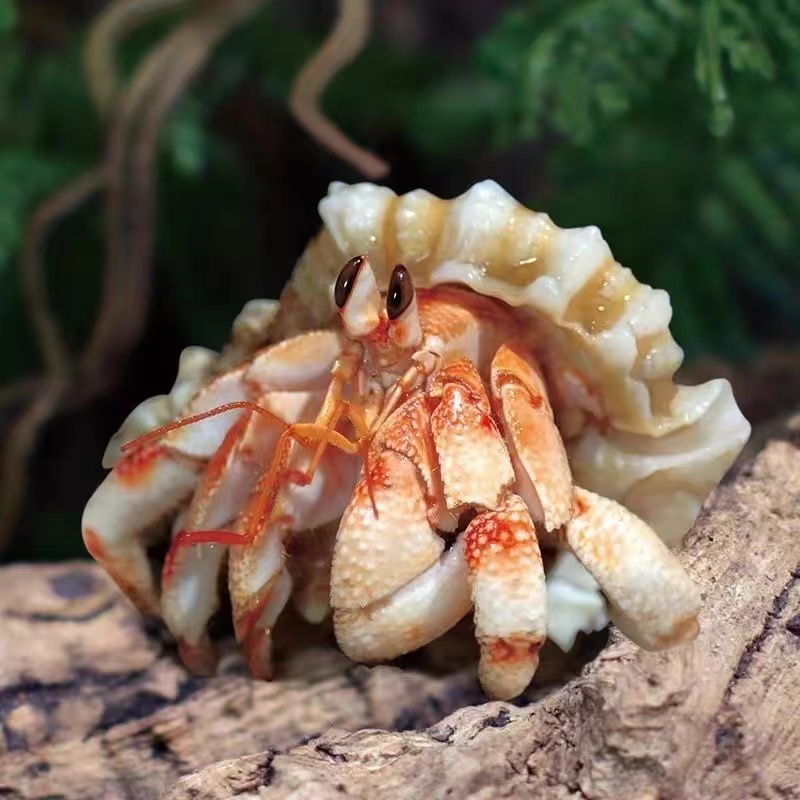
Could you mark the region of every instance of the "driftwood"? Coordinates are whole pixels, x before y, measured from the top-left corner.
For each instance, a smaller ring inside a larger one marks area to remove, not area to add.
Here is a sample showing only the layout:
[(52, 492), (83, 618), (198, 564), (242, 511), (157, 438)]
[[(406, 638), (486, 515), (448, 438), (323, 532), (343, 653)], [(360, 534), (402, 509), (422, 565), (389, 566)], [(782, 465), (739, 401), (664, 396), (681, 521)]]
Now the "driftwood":
[[(474, 652), (465, 631), (398, 665), (370, 669), (353, 665), (331, 647), (329, 631), (314, 635), (291, 620), (284, 625), (280, 678), (269, 685), (249, 681), (237, 657), (226, 657), (221, 675), (212, 679), (191, 678), (177, 662), (169, 640), (157, 626), (142, 622), (94, 565), (78, 563), (44, 567), (15, 566), (0, 571), (0, 798), (158, 798), (164, 791), (168, 800), (227, 798), (490, 798), (494, 797), (625, 798), (800, 798), (800, 416), (763, 438), (753, 460), (739, 465), (711, 498), (688, 539), (683, 559), (704, 593), (701, 637), (691, 648), (659, 654), (644, 653), (613, 633), (608, 647), (566, 685), (537, 687), (520, 704), (483, 703), (474, 677)], [(574, 670), (574, 661), (551, 660), (551, 670)]]

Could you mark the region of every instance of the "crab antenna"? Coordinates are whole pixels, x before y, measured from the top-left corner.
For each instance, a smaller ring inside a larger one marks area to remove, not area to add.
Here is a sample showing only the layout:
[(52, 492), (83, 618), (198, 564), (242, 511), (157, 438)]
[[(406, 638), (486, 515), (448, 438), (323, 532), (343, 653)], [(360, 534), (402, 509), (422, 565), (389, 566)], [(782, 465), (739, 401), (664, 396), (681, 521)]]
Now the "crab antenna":
[(174, 421), (144, 434), (122, 445), (120, 450), (124, 455), (133, 450), (160, 439), (172, 431), (194, 424), (232, 410), (245, 409), (258, 413), (265, 417), (279, 422), (283, 425), (289, 425), (286, 421), (259, 405), (250, 401), (233, 401), (221, 405), (209, 410)]

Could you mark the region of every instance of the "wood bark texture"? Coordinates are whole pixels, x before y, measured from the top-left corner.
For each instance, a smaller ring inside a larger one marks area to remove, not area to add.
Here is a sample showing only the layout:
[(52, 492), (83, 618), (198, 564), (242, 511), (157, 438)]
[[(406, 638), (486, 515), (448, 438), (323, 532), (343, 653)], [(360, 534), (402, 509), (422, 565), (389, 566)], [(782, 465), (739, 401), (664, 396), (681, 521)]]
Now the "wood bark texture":
[[(702, 633), (693, 647), (658, 654), (644, 653), (616, 633), (599, 656), (580, 671), (577, 658), (562, 660), (551, 653), (549, 671), (519, 704), (484, 703), (474, 675), (475, 653), (467, 630), (456, 631), (440, 643), (399, 664), (371, 669), (351, 664), (330, 645), (330, 631), (312, 632), (290, 619), (285, 621), (278, 679), (269, 684), (249, 681), (237, 656), (227, 656), (216, 679), (191, 678), (177, 661), (171, 643), (158, 626), (142, 621), (94, 565), (16, 566), (0, 570), (0, 798), (166, 798), (172, 800), (239, 798), (427, 798), (655, 798), (773, 799), (800, 798), (800, 415), (761, 436), (752, 459), (739, 464), (708, 501), (681, 557), (703, 592)], [(574, 677), (554, 684), (555, 673)]]

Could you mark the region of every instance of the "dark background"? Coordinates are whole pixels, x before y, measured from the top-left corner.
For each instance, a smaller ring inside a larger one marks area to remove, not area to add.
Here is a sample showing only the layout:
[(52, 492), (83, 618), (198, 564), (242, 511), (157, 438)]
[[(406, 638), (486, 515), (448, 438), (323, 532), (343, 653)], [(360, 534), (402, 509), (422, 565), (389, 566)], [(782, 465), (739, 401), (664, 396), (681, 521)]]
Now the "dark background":
[[(599, 225), (619, 261), (632, 268), (640, 280), (669, 290), (674, 308), (673, 332), (693, 363), (712, 363), (734, 373), (767, 363), (778, 349), (791, 361), (800, 330), (800, 3), (789, 0), (686, 0), (502, 3), (456, 0), (375, 2), (370, 45), (329, 85), (324, 110), (350, 136), (392, 163), (387, 183), (399, 193), (421, 187), (448, 198), (491, 176), (526, 205), (548, 212), (560, 226)], [(42, 382), (29, 389), (26, 380), (48, 374), (23, 288), (23, 252), (33, 213), (55, 193), (104, 159), (119, 115), (99, 113), (91, 100), (80, 56), (104, 2), (0, 0), (0, 433), (4, 448), (4, 502), (21, 501), (20, 513), (0, 531), (1, 558), (51, 560), (84, 554), (78, 526), (82, 507), (103, 476), (99, 461), (107, 440), (135, 404), (172, 386), (180, 350), (192, 343), (221, 348), (236, 314), (249, 298), (277, 297), (298, 255), (319, 226), (316, 205), (332, 180), (358, 181), (361, 175), (323, 150), (291, 117), (286, 100), (293, 79), (333, 25), (334, 2), (280, 2), (265, 6), (222, 41), (158, 131), (157, 206), (132, 194), (132, 207), (153, 211), (154, 247), (128, 276), (139, 287), (151, 276), (140, 334), (121, 346), (91, 375), (75, 369), (46, 423), (10, 455), (21, 417), (40, 396)], [(78, 363), (103, 302), (102, 285), (109, 268), (108, 195), (101, 192), (60, 219), (43, 253), (47, 290), (68, 364)], [(116, 51), (124, 92), (158, 44), (193, 16), (220, 4), (208, 0), (185, 4), (126, 38)], [(147, 222), (132, 214), (123, 243)]]

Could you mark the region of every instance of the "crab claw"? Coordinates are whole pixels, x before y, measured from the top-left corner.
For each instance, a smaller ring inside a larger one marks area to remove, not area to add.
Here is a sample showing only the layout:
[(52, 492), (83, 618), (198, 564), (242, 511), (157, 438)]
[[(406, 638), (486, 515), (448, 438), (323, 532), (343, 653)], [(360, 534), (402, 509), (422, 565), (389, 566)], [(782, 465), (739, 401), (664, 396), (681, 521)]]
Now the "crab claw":
[(699, 591), (678, 560), (649, 526), (621, 505), (576, 486), (576, 515), (565, 527), (563, 535), (571, 549), (600, 585), (610, 604), (611, 618), (626, 635), (644, 649), (659, 650), (689, 642), (695, 638), (699, 630), (698, 619), (700, 600)]
[(331, 604), (336, 609), (363, 608), (389, 595), (435, 563), (444, 549), (444, 541), (438, 534), (434, 524), (443, 508), (434, 498), (442, 495), (437, 481), (429, 417), (423, 394), (419, 393), (411, 397), (390, 416), (372, 443), (365, 468), (366, 472), (355, 488), (352, 498), (342, 517), (335, 547), (331, 575)]
[(436, 562), (395, 592), (363, 608), (334, 610), (334, 624), (337, 641), (343, 652), (354, 661), (371, 663), (393, 659), (422, 647), (446, 632), (467, 614), (472, 606), (468, 578), (468, 570), (464, 549), (464, 533)]
[(449, 363), (434, 377), (429, 394), (437, 404), (431, 415), (431, 424), (447, 509), (457, 512), (467, 507), (495, 508), (514, 481), (514, 471), (501, 435), (491, 415), (489, 400), (482, 381), (473, 363), (465, 358)]
[(546, 585), (542, 560), (533, 523), (524, 502), (512, 493), (499, 509), (478, 514), (465, 531), (465, 546), (472, 596), (475, 607), (475, 629), (481, 652), (479, 674), (481, 684), (488, 695), (497, 699), (509, 699), (518, 695), (528, 686), (538, 666), (540, 649), (546, 637)]
[(429, 521), (424, 483), (414, 465), (405, 457), (392, 451), (387, 451), (370, 460), (369, 475), (358, 483), (340, 524), (332, 565), (331, 580), (331, 604), (336, 609), (363, 608), (389, 595), (436, 562), (444, 547), (444, 542)]
[(506, 433), (506, 440), (517, 478), (517, 491), (526, 503), (533, 517), (544, 525), (545, 530), (554, 531), (569, 520), (573, 511), (573, 495), (571, 474), (564, 446), (555, 422), (543, 380), (534, 367), (531, 355), (517, 344), (500, 346), (492, 362), (491, 369), (492, 394)]

